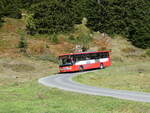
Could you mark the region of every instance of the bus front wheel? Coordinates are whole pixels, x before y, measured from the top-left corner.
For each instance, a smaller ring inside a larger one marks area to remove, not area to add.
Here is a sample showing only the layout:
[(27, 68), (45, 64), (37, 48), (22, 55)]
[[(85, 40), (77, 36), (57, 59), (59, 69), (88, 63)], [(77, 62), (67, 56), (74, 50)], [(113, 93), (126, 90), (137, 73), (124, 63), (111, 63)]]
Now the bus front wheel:
[(104, 69), (104, 65), (102, 64), (100, 64), (100, 69)]

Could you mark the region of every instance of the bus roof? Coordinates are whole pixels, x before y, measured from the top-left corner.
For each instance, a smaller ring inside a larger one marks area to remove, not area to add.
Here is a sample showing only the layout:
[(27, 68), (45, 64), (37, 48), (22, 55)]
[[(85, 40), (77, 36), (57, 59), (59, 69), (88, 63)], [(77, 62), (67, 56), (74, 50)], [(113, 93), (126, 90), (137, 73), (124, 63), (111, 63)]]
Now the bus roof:
[(94, 52), (88, 52), (76, 53), (72, 53), (59, 55), (60, 58), (60, 56), (73, 55), (86, 54), (94, 53), (107, 52), (112, 52), (110, 51), (98, 51)]

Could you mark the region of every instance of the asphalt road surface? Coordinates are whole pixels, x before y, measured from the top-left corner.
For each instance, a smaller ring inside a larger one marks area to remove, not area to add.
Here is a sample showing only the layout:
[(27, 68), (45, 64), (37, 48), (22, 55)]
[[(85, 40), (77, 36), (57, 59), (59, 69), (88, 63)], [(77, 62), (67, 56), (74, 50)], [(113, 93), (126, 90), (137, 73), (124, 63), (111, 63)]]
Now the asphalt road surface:
[[(135, 101), (146, 102), (150, 102), (150, 93), (138, 92), (129, 91), (125, 90), (117, 90), (106, 88), (99, 88), (91, 86), (81, 84), (73, 81), (72, 79), (73, 77), (79, 75), (77, 74), (82, 74), (80, 73), (66, 73), (64, 74), (59, 74), (53, 75), (43, 78), (39, 79), (39, 83), (49, 87), (59, 88), (60, 89), (68, 91), (80, 93), (93, 95), (102, 96), (106, 96), (122, 99), (130, 100)], [(83, 72), (81, 73), (85, 73), (87, 72)]]

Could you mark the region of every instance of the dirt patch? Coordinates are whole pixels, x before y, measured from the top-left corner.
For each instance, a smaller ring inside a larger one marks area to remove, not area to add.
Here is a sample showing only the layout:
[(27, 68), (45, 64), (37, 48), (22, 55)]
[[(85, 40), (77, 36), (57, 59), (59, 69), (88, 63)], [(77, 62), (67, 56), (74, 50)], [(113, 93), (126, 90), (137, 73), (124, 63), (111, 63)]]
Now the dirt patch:
[(26, 72), (33, 71), (36, 69), (32, 66), (27, 64), (2, 64), (4, 68), (8, 68), (12, 70), (12, 71), (19, 72)]

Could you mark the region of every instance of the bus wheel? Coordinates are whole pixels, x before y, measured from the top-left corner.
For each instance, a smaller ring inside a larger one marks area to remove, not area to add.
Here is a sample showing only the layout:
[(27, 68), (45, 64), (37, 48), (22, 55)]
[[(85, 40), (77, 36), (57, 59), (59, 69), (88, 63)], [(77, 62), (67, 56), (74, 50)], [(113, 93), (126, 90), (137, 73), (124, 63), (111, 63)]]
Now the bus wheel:
[(79, 71), (83, 71), (84, 70), (83, 66), (80, 66), (79, 69)]
[(100, 69), (104, 69), (104, 65), (102, 64), (100, 64)]

